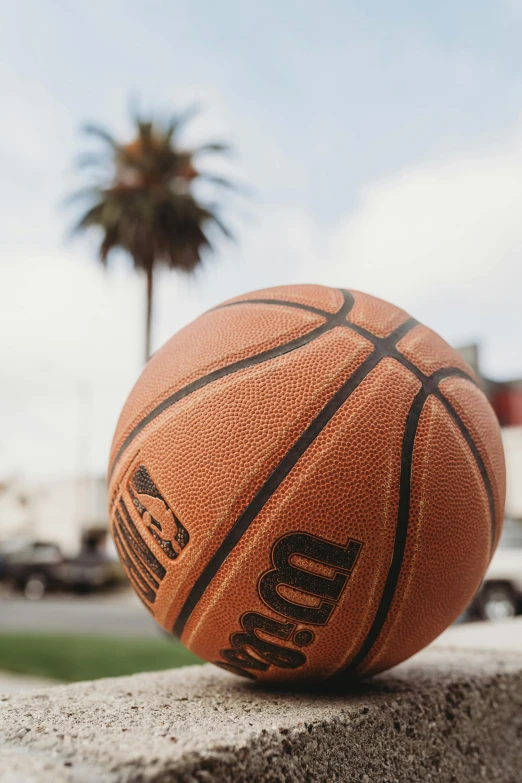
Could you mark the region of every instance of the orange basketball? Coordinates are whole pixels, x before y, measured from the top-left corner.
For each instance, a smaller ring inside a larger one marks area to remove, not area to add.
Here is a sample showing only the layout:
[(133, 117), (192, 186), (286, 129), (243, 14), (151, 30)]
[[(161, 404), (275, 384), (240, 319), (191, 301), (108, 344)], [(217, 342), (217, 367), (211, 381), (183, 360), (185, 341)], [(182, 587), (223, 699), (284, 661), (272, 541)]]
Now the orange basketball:
[(269, 289), (238, 297), (202, 315), (176, 335), (150, 359), (125, 405), (116, 430), (110, 460), (110, 518), (115, 544), (134, 588), (156, 620), (196, 654), (240, 675), (268, 681), (299, 681), (370, 675), (391, 667), (426, 646), (462, 612), (479, 587), (501, 532), (505, 493), (505, 468), (498, 423), (470, 368), (448, 344), (397, 307), (365, 294), (313, 285), (297, 285)]

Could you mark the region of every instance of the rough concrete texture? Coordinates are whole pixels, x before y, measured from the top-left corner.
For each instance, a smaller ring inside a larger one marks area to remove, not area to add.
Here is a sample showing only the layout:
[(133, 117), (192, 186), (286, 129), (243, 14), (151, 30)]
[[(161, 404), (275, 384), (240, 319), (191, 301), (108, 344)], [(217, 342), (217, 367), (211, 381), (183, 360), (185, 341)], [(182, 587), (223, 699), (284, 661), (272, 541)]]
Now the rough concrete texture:
[(357, 781), (361, 783), (468, 782), (520, 783), (522, 759), (522, 655), (513, 653), (469, 652), (433, 648), (391, 671), (353, 689), (296, 693), (266, 690), (209, 666), (116, 678), (0, 697), (0, 782), (5, 783), (104, 783), (121, 782), (145, 783), (234, 781), (287, 782), (300, 781)]

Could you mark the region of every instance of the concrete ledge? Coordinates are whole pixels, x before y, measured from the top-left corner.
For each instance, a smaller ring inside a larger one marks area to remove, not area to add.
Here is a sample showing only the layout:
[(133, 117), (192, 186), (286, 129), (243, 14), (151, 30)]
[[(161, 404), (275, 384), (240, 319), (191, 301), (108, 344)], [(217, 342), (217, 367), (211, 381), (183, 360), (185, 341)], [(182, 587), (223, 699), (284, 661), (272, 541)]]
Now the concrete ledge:
[(106, 783), (118, 782), (149, 783), (233, 781), (282, 781), (357, 781), (361, 783), (408, 783), (412, 781), (519, 783), (522, 760), (522, 655), (513, 653), (474, 652), (436, 647), (418, 654), (413, 660), (351, 691), (294, 693), (267, 691), (208, 665), (65, 686), (16, 695), (0, 695), (0, 780), (4, 783)]

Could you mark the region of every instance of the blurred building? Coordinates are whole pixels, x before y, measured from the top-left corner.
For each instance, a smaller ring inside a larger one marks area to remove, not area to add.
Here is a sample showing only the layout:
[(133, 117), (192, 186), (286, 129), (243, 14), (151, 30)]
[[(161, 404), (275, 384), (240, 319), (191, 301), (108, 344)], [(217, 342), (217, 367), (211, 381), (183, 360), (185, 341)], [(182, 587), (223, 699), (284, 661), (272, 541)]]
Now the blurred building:
[(104, 477), (80, 477), (47, 482), (43, 484), (33, 484), (16, 479), (0, 483), (0, 540), (5, 541), (10, 539), (39, 540), (58, 544), (66, 555), (75, 556), (87, 544), (91, 546), (97, 539), (104, 540), (108, 529), (107, 512), (107, 491)]
[(474, 344), (460, 348), (459, 352), (481, 379), (483, 388), (496, 414), (502, 429), (502, 435), (506, 458), (507, 482), (506, 515), (515, 519), (522, 520), (522, 379), (514, 379), (500, 382), (487, 378), (481, 371), (479, 357), (479, 347)]

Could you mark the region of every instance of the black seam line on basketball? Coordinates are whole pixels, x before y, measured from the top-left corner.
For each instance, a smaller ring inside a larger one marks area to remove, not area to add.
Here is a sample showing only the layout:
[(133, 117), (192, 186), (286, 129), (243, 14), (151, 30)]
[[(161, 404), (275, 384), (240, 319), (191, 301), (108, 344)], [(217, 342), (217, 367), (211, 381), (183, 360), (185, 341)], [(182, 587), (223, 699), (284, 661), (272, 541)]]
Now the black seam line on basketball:
[(247, 299), (249, 300), (244, 300), (226, 303), (213, 308), (206, 312), (214, 312), (231, 307), (247, 304), (275, 305), (291, 307), (299, 310), (306, 311), (323, 316), (327, 318), (335, 314), (315, 307), (285, 300), (259, 299)]
[[(464, 371), (457, 368), (444, 368), (428, 376), (398, 350), (396, 343), (412, 329), (420, 323), (411, 318), (402, 324), (387, 338), (379, 338), (358, 325), (347, 322), (348, 326), (362, 336), (371, 341), (376, 345), (386, 339), (395, 344), (390, 349), (390, 355), (419, 379), (424, 384), (429, 381), (442, 380), (446, 377), (459, 377), (471, 383), (479, 388), (478, 384), (474, 378)], [(492, 488), (490, 478), (481, 456), (471, 435), (460, 418), (447, 399), (440, 399), (443, 395), (438, 388), (434, 388), (432, 393), (445, 404), (450, 414), (461, 431), (472, 452), (483, 481), (488, 498), (492, 530), (492, 552), (496, 534), (496, 516)]]
[[(431, 393), (444, 404), (450, 414), (460, 430), (472, 453), (483, 481), (488, 500), (490, 510), (491, 532), (491, 556), (493, 553), (493, 549), (496, 536), (497, 521), (491, 480), (484, 462), (472, 437), (461, 418), (450, 403), (437, 386)], [(432, 379), (438, 379), (438, 383), (448, 377), (462, 378), (480, 389), (479, 385), (475, 379), (464, 371), (458, 368), (442, 368), (431, 376), (427, 376), (396, 349), (393, 354), (394, 358), (417, 377), (423, 384)]]
[(399, 501), (398, 514), (392, 558), (381, 598), (371, 627), (364, 641), (356, 654), (345, 668), (334, 676), (347, 675), (356, 669), (366, 657), (379, 635), (387, 617), (396, 589), (403, 561), (409, 523), (411, 487), (411, 478), (414, 443), (420, 416), (429, 393), (428, 389), (423, 386), (416, 395), (411, 406), (407, 417), (401, 452), (401, 467), (399, 483)]
[(410, 317), (406, 320), (389, 335), (386, 337), (381, 337), (372, 333), (371, 332), (355, 323), (348, 321), (346, 325), (351, 329), (372, 342), (372, 343), (377, 344), (383, 341), (392, 342), (394, 345), (402, 339), (407, 333), (420, 324), (416, 319)]
[(374, 350), (350, 377), (330, 399), (289, 450), (237, 520), (196, 581), (174, 624), (173, 633), (180, 637), (187, 622), (206, 589), (228, 556), (256, 517), (312, 443), (352, 393), (382, 359), (390, 356), (389, 350), (395, 337), (390, 335), (390, 346), (385, 339), (375, 345)]
[[(482, 479), (487, 496), (490, 511), (491, 533), (491, 543), (490, 556), (492, 556), (496, 537), (497, 520), (491, 480), (484, 462), (470, 432), (451, 404), (438, 388), (430, 392), (442, 402), (458, 427), (470, 449)], [(480, 389), (476, 380), (467, 373), (457, 368), (445, 368), (431, 376), (427, 376), (401, 354), (397, 350), (393, 356), (407, 369), (411, 372), (422, 382), (438, 377), (440, 381), (447, 377), (456, 377), (467, 381)], [(446, 373), (443, 377), (440, 373)]]
[(451, 371), (451, 377), (459, 377), (471, 383), (478, 388), (478, 382), (470, 375), (459, 368), (454, 367), (442, 368), (431, 375), (427, 375), (408, 359), (396, 348), (393, 353), (394, 358), (404, 367), (417, 377), (423, 383), (432, 378), (436, 377), (438, 373), (448, 370)]
[(497, 524), (496, 515), (495, 504), (492, 485), (488, 472), (482, 457), (469, 431), (453, 406), (440, 389), (437, 389), (434, 395), (444, 406), (451, 417), (459, 429), (467, 444), (471, 451), (476, 463), (484, 485), (488, 501), (491, 524), (491, 536), (490, 557), (492, 556), (495, 544)]
[(112, 477), (116, 465), (123, 454), (134, 439), (147, 425), (168, 408), (195, 391), (221, 378), (233, 373), (283, 355), (299, 348), (311, 342), (337, 326), (347, 325), (346, 318), (353, 305), (353, 298), (349, 292), (343, 291), (344, 301), (340, 310), (335, 313), (325, 313), (324, 317), (328, 316), (324, 323), (303, 335), (283, 344), (225, 366), (197, 379), (168, 397), (157, 406), (136, 425), (125, 439), (115, 456), (108, 476), (109, 482)]
[[(374, 335), (362, 327), (347, 321), (347, 326), (376, 345), (384, 340), (396, 343), (390, 349), (390, 355), (394, 358), (419, 379), (423, 383), (432, 376), (428, 375), (399, 351), (396, 344), (410, 331), (418, 325), (422, 325), (416, 319), (410, 318), (402, 324), (391, 334), (386, 338), (382, 338)], [(448, 368), (452, 370), (452, 375), (457, 375), (470, 382), (474, 385), (478, 387), (478, 383), (474, 378), (464, 371), (454, 368)]]
[[(409, 524), (413, 452), (418, 423), (426, 400), (432, 395), (438, 399), (444, 396), (439, 389), (440, 382), (446, 378), (457, 377), (472, 380), (466, 373), (457, 368), (442, 368), (426, 378), (421, 388), (414, 399), (407, 417), (401, 454), (401, 469), (399, 485), (399, 505), (395, 538), (392, 559), (379, 605), (371, 627), (359, 650), (347, 666), (333, 675), (332, 679), (350, 674), (362, 663), (371, 650), (383, 627), (389, 612), (396, 590), (403, 562)], [(479, 467), (483, 462), (469, 433), (459, 418), (445, 397), (443, 403), (448, 402), (447, 408), (467, 440)], [(487, 491), (489, 478), (484, 466), (484, 473), (481, 473)], [(489, 505), (494, 520), (494, 505)]]
[(334, 316), (345, 315), (352, 309), (354, 302), (353, 295), (346, 289), (337, 289), (343, 296), (343, 303), (340, 309), (334, 313), (313, 306), (287, 300), (265, 299), (257, 299), (239, 300), (219, 305), (206, 312), (214, 312), (218, 310), (244, 304), (256, 304), (275, 305), (292, 307), (296, 309), (307, 311), (320, 315), (328, 319)]

